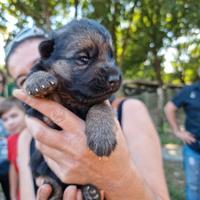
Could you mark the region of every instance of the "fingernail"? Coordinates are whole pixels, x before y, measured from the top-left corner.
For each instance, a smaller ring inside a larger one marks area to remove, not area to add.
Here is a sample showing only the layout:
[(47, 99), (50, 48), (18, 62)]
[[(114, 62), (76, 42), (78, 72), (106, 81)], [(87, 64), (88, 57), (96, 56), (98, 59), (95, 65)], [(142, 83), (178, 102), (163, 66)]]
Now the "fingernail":
[(20, 91), (20, 89), (14, 89), (13, 92), (13, 96), (17, 97)]
[(52, 190), (51, 186), (47, 184), (45, 184), (41, 186), (44, 192), (51, 192)]
[(74, 190), (77, 190), (77, 186), (75, 185), (70, 185), (69, 187)]

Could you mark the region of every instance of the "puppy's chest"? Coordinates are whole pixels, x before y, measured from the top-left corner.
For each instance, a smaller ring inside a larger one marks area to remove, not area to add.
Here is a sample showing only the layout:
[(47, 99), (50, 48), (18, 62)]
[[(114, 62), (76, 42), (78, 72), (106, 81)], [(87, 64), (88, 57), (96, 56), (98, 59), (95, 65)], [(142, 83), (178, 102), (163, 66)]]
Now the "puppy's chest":
[(82, 119), (85, 120), (86, 118), (87, 112), (88, 114), (89, 107), (79, 103), (75, 100), (65, 93), (60, 91), (55, 91), (57, 92), (53, 94), (48, 97), (50, 99), (62, 105), (78, 116)]

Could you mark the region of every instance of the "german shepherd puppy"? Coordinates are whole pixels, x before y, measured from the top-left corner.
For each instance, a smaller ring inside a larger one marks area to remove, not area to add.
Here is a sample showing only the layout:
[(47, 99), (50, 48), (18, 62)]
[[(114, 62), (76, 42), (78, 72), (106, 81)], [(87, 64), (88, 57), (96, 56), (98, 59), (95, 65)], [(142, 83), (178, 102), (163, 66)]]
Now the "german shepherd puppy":
[[(52, 34), (50, 38), (42, 42), (39, 47), (41, 58), (39, 62), (33, 67), (25, 82), (25, 90), (30, 95), (36, 97), (52, 99), (58, 102), (81, 118), (86, 121), (86, 134), (88, 147), (98, 156), (109, 156), (116, 147), (115, 126), (112, 110), (103, 102), (119, 89), (121, 82), (121, 74), (115, 63), (113, 52), (112, 41), (110, 33), (101, 25), (95, 21), (87, 19), (74, 20)], [(33, 173), (35, 177), (41, 176), (45, 177), (45, 181), (53, 186), (53, 192), (51, 200), (62, 200), (62, 188), (66, 187), (66, 184), (61, 186), (61, 182), (56, 177), (50, 170), (44, 160), (40, 152), (37, 149), (31, 160), (31, 165)], [(89, 184), (81, 187), (84, 200), (93, 200), (100, 199), (100, 194), (98, 190), (95, 186)], [(45, 119), (41, 114), (27, 106), (27, 114), (43, 119)], [(58, 129), (60, 128), (51, 122), (49, 125), (54, 128)]]

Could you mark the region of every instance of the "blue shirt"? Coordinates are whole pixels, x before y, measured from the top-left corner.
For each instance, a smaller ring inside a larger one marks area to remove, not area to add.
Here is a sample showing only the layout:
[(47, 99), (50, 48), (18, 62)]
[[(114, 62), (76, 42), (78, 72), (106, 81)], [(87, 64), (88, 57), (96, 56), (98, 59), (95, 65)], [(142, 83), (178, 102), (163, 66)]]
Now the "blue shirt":
[[(185, 86), (172, 100), (172, 101), (175, 105), (178, 108), (183, 107), (184, 111), (186, 115), (185, 122), (185, 126), (186, 130), (193, 134), (196, 139), (200, 141), (200, 81), (197, 82), (189, 86)], [(194, 144), (190, 146), (193, 147), (197, 145), (198, 144)]]
[(6, 138), (1, 138), (0, 141), (0, 175), (2, 175), (8, 173), (9, 165), (8, 157), (7, 140)]
[(0, 118), (0, 137), (4, 137), (8, 136), (8, 133), (4, 127), (3, 124), (2, 120)]
[(2, 121), (0, 119), (0, 175), (4, 175), (4, 174), (8, 173), (9, 167), (8, 157), (7, 153), (8, 155), (7, 146), (7, 141), (6, 137), (8, 134), (6, 130), (3, 125)]

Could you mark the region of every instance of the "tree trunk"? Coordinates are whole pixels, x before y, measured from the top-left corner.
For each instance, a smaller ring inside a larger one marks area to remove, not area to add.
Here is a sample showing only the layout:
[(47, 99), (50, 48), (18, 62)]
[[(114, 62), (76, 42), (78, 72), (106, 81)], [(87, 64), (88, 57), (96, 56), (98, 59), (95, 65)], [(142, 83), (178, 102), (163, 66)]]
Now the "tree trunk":
[(153, 55), (153, 65), (156, 77), (157, 80), (160, 87), (162, 87), (163, 83), (163, 81), (161, 75), (161, 61), (158, 56), (157, 53), (157, 51), (155, 47), (152, 51)]
[(79, 1), (78, 0), (74, 0), (74, 4), (75, 12), (74, 16), (77, 20), (78, 14), (78, 7)]
[(44, 26), (47, 31), (50, 31), (51, 29), (51, 19), (50, 21), (51, 14), (48, 7), (48, 0), (40, 0), (40, 3), (42, 10), (43, 15), (42, 15), (44, 19), (43, 18), (44, 22)]
[(130, 38), (131, 28), (133, 15), (138, 2), (138, 0), (135, 0), (134, 4), (130, 11), (129, 18), (129, 24), (127, 29), (124, 35), (122, 45), (122, 53), (120, 57), (119, 63), (120, 67), (122, 67), (124, 63), (124, 59), (125, 55), (128, 42), (129, 36)]
[(158, 56), (157, 53), (157, 52), (156, 48), (153, 48), (153, 58), (154, 56), (153, 65), (155, 71), (156, 77), (156, 78), (158, 82), (159, 86), (157, 90), (158, 101), (157, 104), (157, 108), (158, 122), (157, 120), (158, 126), (160, 131), (163, 131), (164, 117), (163, 109), (164, 105), (164, 93), (162, 85), (163, 87), (163, 81), (161, 75), (161, 61)]
[(113, 20), (111, 21), (113, 22), (112, 25), (112, 36), (114, 48), (114, 56), (117, 57), (117, 44), (116, 29), (117, 19), (116, 15), (117, 11), (117, 6), (118, 2), (114, 1), (113, 4), (114, 9), (112, 17)]

